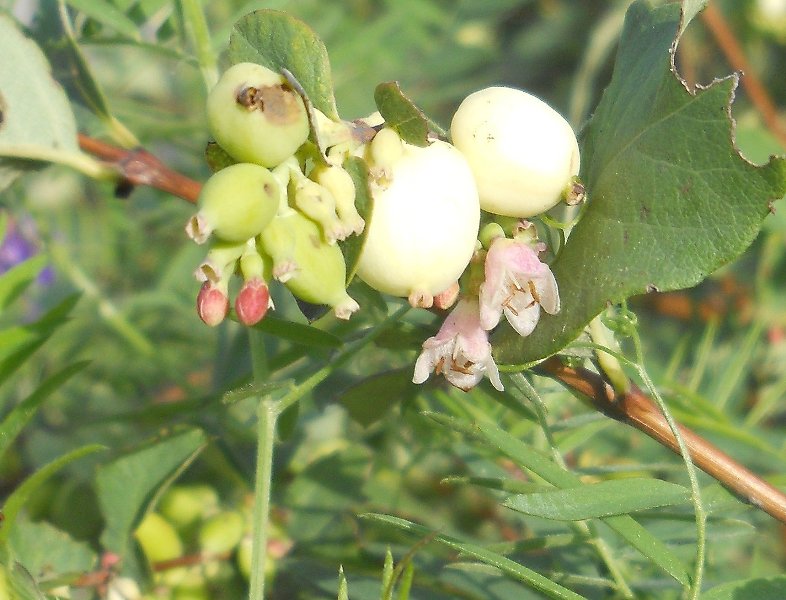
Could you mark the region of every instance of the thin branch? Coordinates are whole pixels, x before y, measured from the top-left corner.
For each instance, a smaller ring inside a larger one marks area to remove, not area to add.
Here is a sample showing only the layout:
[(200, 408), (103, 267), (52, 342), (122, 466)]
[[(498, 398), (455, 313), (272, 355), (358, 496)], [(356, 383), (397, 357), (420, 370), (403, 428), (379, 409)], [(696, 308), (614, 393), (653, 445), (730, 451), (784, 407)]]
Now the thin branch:
[(82, 150), (95, 156), (112, 165), (124, 181), (133, 186), (142, 185), (152, 187), (172, 194), (192, 203), (196, 203), (201, 187), (200, 183), (178, 172), (174, 171), (153, 155), (141, 148), (129, 150), (119, 148), (83, 134), (79, 134), (79, 144)]
[[(659, 443), (679, 454), (678, 444), (665, 419), (650, 398), (634, 385), (623, 395), (617, 396), (612, 387), (600, 376), (586, 369), (565, 366), (559, 359), (553, 357), (541, 364), (541, 368), (571, 389), (585, 396), (598, 411), (614, 419), (638, 429)], [(680, 425), (680, 431), (694, 464), (739, 496), (783, 523), (786, 523), (786, 495), (734, 460), (718, 448), (688, 428)]]
[(701, 14), (701, 18), (733, 69), (742, 72), (741, 84), (747, 93), (751, 101), (771, 132), (786, 146), (786, 128), (780, 122), (777, 108), (746, 55), (742, 47), (720, 9), (714, 3), (710, 3)]
[[(566, 367), (558, 358), (550, 358), (539, 367), (572, 389), (587, 397), (597, 410), (610, 417), (634, 427), (678, 454), (678, 444), (666, 421), (650, 398), (634, 385), (623, 396), (617, 396), (612, 387), (598, 375), (585, 369)], [(681, 426), (680, 430), (695, 464), (732, 491), (780, 521), (786, 524), (786, 495), (751, 472), (706, 440), (689, 429)], [(141, 149), (124, 150), (80, 134), (79, 140), (82, 149), (115, 166), (121, 176), (133, 185), (145, 185), (171, 193), (190, 202), (195, 202), (201, 188), (200, 183), (170, 169), (153, 155)]]

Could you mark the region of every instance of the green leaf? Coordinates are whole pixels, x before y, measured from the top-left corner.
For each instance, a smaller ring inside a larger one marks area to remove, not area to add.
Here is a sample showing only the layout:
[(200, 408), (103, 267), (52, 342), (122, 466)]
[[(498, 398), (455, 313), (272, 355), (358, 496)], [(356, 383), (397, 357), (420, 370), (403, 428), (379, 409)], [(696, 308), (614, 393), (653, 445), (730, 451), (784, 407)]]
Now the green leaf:
[(24, 427), (30, 420), (49, 396), (63, 385), (75, 374), (83, 369), (89, 363), (85, 361), (70, 365), (46, 379), (37, 389), (13, 408), (0, 424), (0, 460)]
[[(537, 449), (515, 438), (498, 427), (488, 424), (471, 424), (441, 415), (429, 413), (429, 417), (444, 426), (481, 440), (485, 444), (507, 456), (521, 467), (530, 471), (556, 487), (566, 489), (582, 487), (582, 483), (579, 477), (563, 468), (545, 456)], [(629, 544), (683, 585), (687, 585), (689, 581), (688, 571), (677, 556), (661, 541), (628, 515), (603, 517), (603, 522), (618, 534)]]
[(254, 326), (254, 328), (277, 337), (306, 346), (333, 349), (343, 347), (343, 341), (336, 336), (326, 331), (311, 326), (289, 321), (285, 321), (271, 316), (265, 316), (267, 317)]
[(311, 102), (328, 117), (334, 120), (339, 120), (334, 98), (331, 72), (327, 51), (322, 41), (312, 29), (303, 22), (283, 12), (266, 9), (250, 12), (235, 23), (230, 37), (228, 54), (232, 63), (247, 62), (255, 62), (278, 72), (285, 68), (291, 72), (302, 86)]
[(68, 4), (92, 19), (130, 39), (137, 41), (141, 41), (141, 36), (135, 23), (111, 3), (104, 0), (67, 0)]
[(33, 22), (33, 32), (36, 39), (45, 51), (51, 63), (55, 79), (65, 88), (72, 100), (78, 102), (103, 119), (109, 119), (110, 113), (103, 91), (93, 77), (88, 64), (76, 42), (72, 26), (64, 0), (41, 0)]
[(786, 576), (780, 575), (770, 577), (758, 578), (725, 583), (715, 587), (701, 595), (701, 600), (742, 600), (746, 599), (765, 600), (783, 600), (786, 587)]
[(387, 126), (395, 130), (404, 141), (417, 146), (424, 147), (428, 145), (429, 122), (425, 115), (402, 91), (398, 82), (381, 83), (375, 88), (374, 97), (376, 105)]
[(62, 89), (51, 77), (49, 64), (38, 46), (23, 35), (9, 16), (0, 13), (0, 54), (3, 58), (3, 68), (0, 72), (0, 158), (0, 190), (10, 185), (17, 176), (36, 165), (27, 160), (12, 159), (7, 156), (21, 154), (27, 156), (34, 153), (65, 155), (78, 155), (76, 123), (66, 96)]
[(346, 408), (351, 418), (365, 427), (369, 426), (379, 420), (395, 404), (405, 401), (415, 395), (418, 389), (412, 382), (412, 367), (379, 373), (366, 378), (350, 387), (338, 396), (337, 400)]
[(83, 457), (104, 449), (102, 445), (88, 445), (68, 453), (49, 463), (37, 471), (16, 488), (6, 500), (2, 510), (4, 517), (3, 525), (0, 529), (0, 545), (6, 544), (14, 527), (18, 513), (26, 504), (31, 494), (48, 479), (58, 471), (70, 463)]
[(96, 565), (96, 554), (86, 542), (78, 542), (64, 532), (45, 522), (33, 522), (20, 516), (9, 538), (9, 544), (16, 559), (34, 574), (45, 573), (48, 579), (55, 577), (60, 578), (88, 572)]
[(13, 600), (47, 600), (46, 596), (41, 592), (32, 576), (25, 567), (15, 560), (10, 567), (5, 569), (5, 574), (8, 592), (10, 592), (7, 597)]
[(100, 468), (96, 478), (97, 495), (106, 526), (101, 538), (103, 548), (123, 556), (126, 552), (132, 530), (153, 501), (159, 488), (183, 470), (207, 444), (206, 436), (201, 430), (191, 429), (160, 440), (124, 456)]
[(281, 381), (259, 382), (261, 383), (253, 382), (238, 388), (225, 392), (222, 396), (222, 403), (227, 404), (232, 404), (253, 397), (260, 397), (265, 396), (281, 388), (293, 385), (292, 380), (279, 380)]
[(575, 488), (526, 494), (508, 498), (503, 504), (509, 508), (530, 515), (555, 520), (573, 521), (627, 514), (632, 512), (690, 502), (690, 490), (682, 486), (657, 479), (631, 478), (623, 480), (611, 480)]
[(366, 226), (362, 234), (348, 237), (341, 245), (347, 267), (347, 285), (351, 282), (356, 273), (361, 252), (366, 239), (369, 224), (373, 210), (373, 197), (369, 188), (368, 167), (364, 160), (358, 157), (350, 157), (344, 162), (343, 166), (351, 176), (355, 187), (355, 205), (358, 212), (365, 222)]
[(13, 301), (21, 295), (36, 278), (40, 272), (47, 264), (47, 258), (44, 254), (39, 254), (28, 259), (16, 265), (0, 276), (0, 312), (5, 310)]
[(390, 525), (415, 534), (421, 537), (428, 538), (447, 547), (477, 559), (486, 564), (495, 567), (507, 575), (516, 579), (539, 591), (550, 598), (570, 600), (583, 600), (583, 597), (541, 575), (536, 572), (505, 557), (478, 545), (463, 541), (447, 536), (435, 533), (424, 527), (397, 517), (387, 515), (368, 513), (359, 516), (363, 518)]
[(556, 316), (543, 315), (533, 334), (524, 339), (506, 327), (494, 338), (498, 362), (524, 364), (550, 355), (569, 344), (606, 305), (652, 290), (666, 291), (693, 286), (744, 251), (754, 239), (771, 208), (771, 202), (786, 194), (786, 161), (777, 157), (761, 168), (742, 159), (732, 144), (732, 123), (728, 109), (737, 83), (736, 75), (716, 82), (705, 89), (690, 90), (675, 74), (671, 60), (680, 21), (679, 5), (671, 4), (653, 9), (637, 1), (628, 10), (612, 79), (588, 125), (582, 141), (582, 178), (590, 195), (587, 208), (551, 267), (559, 284), (562, 309)]

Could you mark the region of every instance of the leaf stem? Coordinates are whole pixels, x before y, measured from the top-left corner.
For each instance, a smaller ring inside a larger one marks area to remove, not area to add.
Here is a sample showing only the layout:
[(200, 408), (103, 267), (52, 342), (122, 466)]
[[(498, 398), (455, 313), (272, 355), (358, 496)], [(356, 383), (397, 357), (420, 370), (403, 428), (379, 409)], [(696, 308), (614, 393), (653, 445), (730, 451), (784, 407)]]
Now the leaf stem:
[(110, 180), (117, 177), (117, 173), (113, 168), (78, 150), (64, 150), (33, 144), (3, 144), (0, 148), (0, 157), (4, 158), (45, 162), (60, 164), (74, 169), (93, 179)]
[(218, 72), (216, 60), (201, 0), (180, 0), (181, 8), (187, 30), (190, 32), (205, 85), (208, 91), (214, 86), (218, 78)]

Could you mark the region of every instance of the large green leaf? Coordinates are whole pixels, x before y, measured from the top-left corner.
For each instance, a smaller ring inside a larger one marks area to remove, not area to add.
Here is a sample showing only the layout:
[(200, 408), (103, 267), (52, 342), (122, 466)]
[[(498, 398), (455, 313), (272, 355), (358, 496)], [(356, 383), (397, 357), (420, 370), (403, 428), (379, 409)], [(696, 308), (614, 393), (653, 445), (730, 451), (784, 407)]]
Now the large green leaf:
[(173, 435), (120, 458), (100, 468), (96, 478), (96, 485), (99, 503), (106, 525), (100, 541), (105, 549), (124, 555), (134, 526), (143, 515), (155, 497), (157, 491), (163, 484), (191, 462), (206, 444), (205, 434), (200, 430), (193, 429)]
[(230, 35), (229, 50), (229, 57), (232, 63), (249, 62), (261, 64), (277, 72), (285, 68), (292, 73), (302, 86), (313, 105), (333, 120), (339, 119), (333, 94), (332, 78), (328, 56), (323, 42), (310, 27), (301, 21), (283, 12), (265, 9), (249, 13), (236, 22)]
[(514, 496), (504, 502), (505, 506), (522, 513), (549, 519), (571, 521), (620, 515), (654, 508), (690, 502), (690, 490), (682, 486), (657, 479), (630, 478), (622, 480), (611, 480), (593, 484), (586, 484), (576, 488), (545, 491)]
[[(523, 339), (506, 327), (494, 338), (499, 362), (522, 364), (553, 354), (571, 341), (607, 305), (647, 291), (679, 289), (692, 286), (745, 250), (757, 234), (773, 203), (786, 193), (786, 162), (779, 157), (758, 168), (741, 158), (732, 144), (732, 125), (729, 108), (737, 82), (736, 76), (717, 81), (707, 88), (692, 90), (677, 76), (671, 61), (680, 25), (680, 5), (670, 4), (654, 9), (638, 1), (628, 10), (612, 79), (582, 139), (582, 176), (590, 196), (586, 211), (552, 266), (560, 291), (562, 309), (556, 316), (544, 315), (532, 335)], [(702, 3), (691, 2), (689, 17)]]
[[(54, 157), (79, 156), (75, 119), (63, 89), (52, 79), (48, 62), (38, 46), (22, 34), (9, 16), (0, 13), (0, 54), (4, 66), (0, 71), (0, 157), (43, 155), (49, 159)], [(0, 158), (0, 190), (9, 185), (21, 173), (37, 165), (31, 161), (6, 158)]]
[(14, 557), (32, 574), (37, 577), (43, 574), (49, 579), (56, 577), (72, 576), (87, 572), (95, 566), (97, 556), (88, 543), (76, 541), (66, 533), (45, 522), (33, 522), (24, 517), (19, 517), (10, 536), (9, 543)]

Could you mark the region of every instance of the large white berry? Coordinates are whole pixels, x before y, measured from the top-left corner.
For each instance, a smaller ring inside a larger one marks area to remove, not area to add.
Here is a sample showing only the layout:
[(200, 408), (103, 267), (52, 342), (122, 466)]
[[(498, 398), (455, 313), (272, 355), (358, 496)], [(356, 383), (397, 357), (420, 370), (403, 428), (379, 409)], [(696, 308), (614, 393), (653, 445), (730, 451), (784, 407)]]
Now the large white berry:
[(562, 116), (540, 99), (520, 90), (504, 87), (490, 87), (471, 94), (461, 103), (451, 122), (451, 134), (454, 145), (464, 154), (472, 169), (476, 180), (482, 209), (495, 214), (516, 217), (530, 217), (546, 211), (558, 203), (572, 179), (579, 171), (579, 148), (573, 130)]
[(358, 265), (358, 276), (373, 288), (392, 295), (406, 297), (428, 306), (431, 297), (444, 291), (459, 278), (473, 255), (479, 227), (480, 208), (474, 180), (467, 161), (455, 148), (446, 142), (434, 141), (426, 147), (418, 147), (402, 142), (391, 129), (382, 129), (372, 142), (368, 153), (371, 169), (371, 187), (374, 203), (366, 240)]

